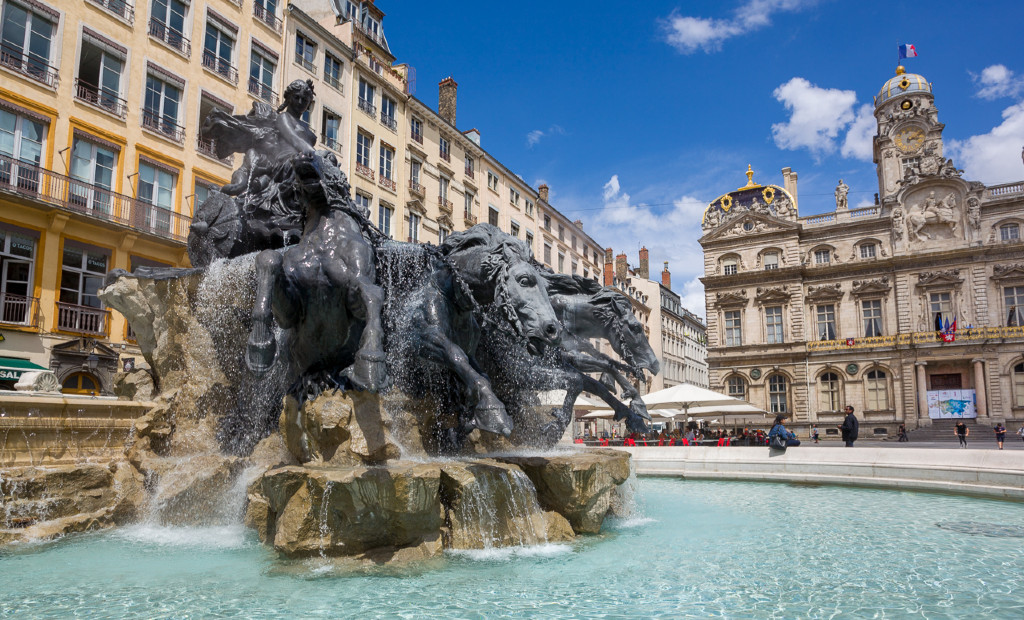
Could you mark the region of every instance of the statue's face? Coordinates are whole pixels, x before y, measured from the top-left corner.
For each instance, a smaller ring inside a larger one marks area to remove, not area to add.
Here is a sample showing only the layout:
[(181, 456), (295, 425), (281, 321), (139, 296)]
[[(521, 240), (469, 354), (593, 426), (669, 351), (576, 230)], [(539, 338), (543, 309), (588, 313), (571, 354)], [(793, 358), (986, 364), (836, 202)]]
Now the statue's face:
[(290, 98), (290, 106), (297, 110), (299, 114), (305, 112), (313, 102), (314, 97), (310, 88), (305, 83), (302, 87), (293, 92)]
[(538, 355), (546, 346), (558, 344), (561, 338), (560, 328), (545, 287), (542, 282), (536, 269), (526, 261), (514, 260), (507, 270), (508, 280), (505, 285), (512, 305), (523, 327), (524, 335), (528, 338), (530, 352)]
[[(655, 353), (650, 345), (642, 325), (630, 311), (621, 311), (621, 306), (616, 306), (620, 322), (625, 325), (621, 331), (621, 343), (612, 338), (611, 342), (614, 350), (617, 347), (628, 350), (632, 355), (635, 362), (640, 368), (644, 368), (657, 375), (660, 370), (660, 364)], [(615, 350), (621, 356), (623, 352)]]

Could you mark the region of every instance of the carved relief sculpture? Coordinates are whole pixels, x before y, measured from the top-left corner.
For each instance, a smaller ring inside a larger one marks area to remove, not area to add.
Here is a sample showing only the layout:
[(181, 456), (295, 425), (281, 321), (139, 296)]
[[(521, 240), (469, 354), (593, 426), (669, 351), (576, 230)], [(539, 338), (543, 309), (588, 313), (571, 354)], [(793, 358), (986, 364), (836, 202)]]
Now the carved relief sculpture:
[(905, 222), (903, 208), (897, 207), (892, 210), (892, 228), (896, 239), (901, 239), (903, 238)]
[(923, 202), (916, 205), (907, 215), (908, 237), (915, 241), (921, 238), (932, 239), (933, 237), (922, 230), (927, 224), (941, 224), (949, 226), (953, 234), (957, 232), (957, 218), (956, 214), (957, 200), (955, 193), (951, 192), (941, 201), (935, 198), (934, 189)]
[(980, 202), (977, 197), (972, 196), (967, 199), (968, 207), (968, 221), (971, 228), (976, 231), (980, 230), (981, 221)]

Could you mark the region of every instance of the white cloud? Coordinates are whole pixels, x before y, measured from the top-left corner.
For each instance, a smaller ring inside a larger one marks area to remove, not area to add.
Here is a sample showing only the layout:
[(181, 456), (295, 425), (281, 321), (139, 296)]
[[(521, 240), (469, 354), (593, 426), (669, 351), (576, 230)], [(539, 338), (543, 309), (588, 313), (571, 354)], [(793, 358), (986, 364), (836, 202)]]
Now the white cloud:
[(856, 102), (855, 91), (822, 88), (812, 84), (804, 78), (795, 77), (776, 88), (773, 94), (791, 114), (788, 122), (772, 124), (772, 132), (775, 143), (779, 148), (791, 150), (808, 148), (816, 159), (834, 151), (838, 134), (855, 120), (853, 109)]
[(877, 122), (871, 106), (864, 104), (858, 110), (855, 119), (848, 130), (840, 151), (843, 157), (871, 161), (873, 156), (873, 139), (877, 130)]
[(962, 141), (952, 140), (947, 143), (949, 154), (953, 155), (955, 163), (965, 170), (964, 178), (981, 181), (987, 184), (995, 184), (1018, 181), (1024, 176), (1021, 159), (1021, 149), (1024, 144), (1024, 100), (1005, 109), (1002, 114), (1003, 122), (988, 133), (974, 136)]
[(997, 64), (984, 68), (980, 75), (971, 73), (972, 80), (982, 88), (978, 91), (977, 96), (984, 99), (992, 100), (1004, 97), (1015, 97), (1024, 92), (1024, 76), (1017, 75), (1003, 64)]
[(723, 42), (727, 39), (771, 25), (771, 15), (777, 12), (795, 11), (815, 3), (815, 0), (750, 0), (735, 10), (731, 18), (721, 19), (684, 16), (675, 11), (661, 22), (666, 41), (682, 53), (689, 54), (701, 49), (708, 53), (721, 49)]
[(559, 135), (565, 135), (565, 130), (560, 126), (556, 124), (545, 130), (536, 129), (529, 132), (526, 137), (528, 147), (531, 148), (540, 142), (540, 140), (546, 136)]
[(705, 315), (703, 287), (697, 278), (703, 275), (703, 252), (697, 240), (701, 235), (701, 217), (708, 200), (682, 194), (672, 202), (670, 207), (655, 208), (644, 204), (635, 204), (629, 193), (623, 191), (618, 175), (613, 175), (603, 187), (603, 207), (596, 217), (592, 234), (610, 244), (616, 254), (624, 251), (634, 267), (638, 262), (638, 249), (643, 245), (650, 251), (651, 279), (659, 279), (664, 260), (668, 261), (675, 291), (682, 296), (684, 307), (701, 316)]

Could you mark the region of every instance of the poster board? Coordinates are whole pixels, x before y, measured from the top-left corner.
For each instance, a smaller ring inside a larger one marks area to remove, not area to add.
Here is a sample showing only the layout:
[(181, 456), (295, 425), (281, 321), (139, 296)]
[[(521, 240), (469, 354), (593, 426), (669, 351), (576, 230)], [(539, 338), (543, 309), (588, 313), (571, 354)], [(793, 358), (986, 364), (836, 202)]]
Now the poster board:
[(974, 389), (961, 389), (959, 390), (931, 390), (926, 392), (929, 418), (934, 419), (946, 419), (977, 418), (976, 393)]

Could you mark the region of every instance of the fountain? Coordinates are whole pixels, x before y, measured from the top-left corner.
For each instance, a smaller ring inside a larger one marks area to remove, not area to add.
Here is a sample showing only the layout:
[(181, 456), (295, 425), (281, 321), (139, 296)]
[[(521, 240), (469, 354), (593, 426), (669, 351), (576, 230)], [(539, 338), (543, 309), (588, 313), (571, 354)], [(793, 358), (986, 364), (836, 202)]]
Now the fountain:
[[(58, 486), (79, 491), (58, 499), (28, 492), (46, 480), (41, 471), (4, 475), (0, 488), (17, 506), (0, 539), (27, 539), (142, 520), (167, 525), (222, 525), (243, 519), (265, 544), (287, 557), (339, 557), (370, 564), (427, 559), (445, 550), (487, 549), (568, 541), (578, 534), (598, 532), (617, 502), (617, 489), (631, 474), (625, 452), (553, 450), (571, 419), (572, 403), (584, 387), (603, 396), (632, 429), (645, 430), (646, 411), (626, 375), (641, 378), (659, 368), (624, 295), (577, 277), (554, 274), (533, 260), (529, 246), (485, 223), (452, 235), (439, 246), (398, 243), (385, 238), (353, 201), (347, 181), (330, 152), (313, 150), (315, 139), (298, 119), (312, 100), (312, 85), (296, 80), (277, 112), (258, 102), (245, 117), (214, 112), (204, 123), (204, 135), (215, 138), (219, 154), (246, 153), (242, 167), (198, 208), (187, 246), (194, 268), (112, 271), (99, 297), (128, 318), (148, 365), (120, 378), (125, 387), (149, 393), (154, 405), (137, 419), (122, 462), (72, 468)], [(611, 360), (588, 344), (595, 337), (607, 338), (626, 363)], [(541, 406), (538, 391), (564, 390), (563, 407)], [(613, 391), (617, 383), (631, 404), (620, 403)], [(607, 373), (607, 385), (587, 373)]]

